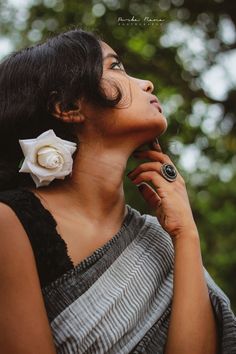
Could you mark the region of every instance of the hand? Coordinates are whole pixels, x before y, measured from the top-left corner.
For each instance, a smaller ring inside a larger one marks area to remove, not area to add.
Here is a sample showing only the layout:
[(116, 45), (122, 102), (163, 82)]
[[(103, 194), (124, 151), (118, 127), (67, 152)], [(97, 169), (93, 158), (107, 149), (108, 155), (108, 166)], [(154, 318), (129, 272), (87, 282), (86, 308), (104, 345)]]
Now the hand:
[[(134, 157), (139, 158), (148, 158), (153, 162), (146, 162), (141, 164), (133, 170), (127, 175), (136, 186), (142, 183), (139, 188), (140, 192), (151, 208), (155, 210), (156, 215), (161, 225), (171, 237), (176, 239), (182, 235), (185, 234), (191, 233), (193, 230), (197, 232), (197, 228), (193, 216), (184, 180), (178, 172), (176, 180), (172, 182), (167, 181), (161, 174), (160, 170), (163, 163), (166, 163), (174, 165), (168, 155), (164, 154), (161, 149), (159, 142), (150, 146), (156, 150), (150, 150), (134, 153)], [(152, 182), (154, 189), (147, 183), (148, 181)]]

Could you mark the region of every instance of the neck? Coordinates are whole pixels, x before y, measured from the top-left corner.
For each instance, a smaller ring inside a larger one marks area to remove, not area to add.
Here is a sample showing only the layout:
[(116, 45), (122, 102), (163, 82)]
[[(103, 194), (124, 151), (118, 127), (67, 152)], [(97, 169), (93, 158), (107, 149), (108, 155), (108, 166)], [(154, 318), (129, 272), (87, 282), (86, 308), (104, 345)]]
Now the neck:
[(124, 156), (124, 152), (118, 151), (110, 151), (104, 150), (100, 152), (89, 151), (80, 150), (76, 156), (73, 165), (73, 172), (71, 177), (68, 177), (66, 181), (57, 179), (57, 183), (52, 187), (46, 187), (45, 192), (53, 194), (55, 201), (59, 205), (63, 205), (63, 209), (68, 210), (78, 213), (98, 224), (107, 219), (107, 215), (114, 222), (119, 222), (124, 219), (127, 211), (125, 207), (125, 198), (123, 186), (124, 171), (126, 167), (128, 156)]

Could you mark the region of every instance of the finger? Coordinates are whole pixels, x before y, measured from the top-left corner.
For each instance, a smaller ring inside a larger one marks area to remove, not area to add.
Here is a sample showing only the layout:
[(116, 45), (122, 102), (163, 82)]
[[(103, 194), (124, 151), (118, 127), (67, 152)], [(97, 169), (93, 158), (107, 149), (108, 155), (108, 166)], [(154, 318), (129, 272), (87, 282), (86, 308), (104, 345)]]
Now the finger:
[(164, 198), (168, 198), (168, 197), (172, 191), (172, 187), (173, 188), (169, 182), (167, 181), (160, 175), (157, 172), (151, 171), (147, 172), (144, 172), (139, 175), (136, 179), (132, 181), (136, 186), (143, 182), (151, 182), (153, 185), (155, 192), (158, 193), (158, 197), (162, 199)]
[(151, 170), (159, 172), (162, 164), (157, 161), (155, 162), (148, 162), (141, 164), (134, 169), (130, 172), (127, 174), (128, 178), (133, 179), (139, 174), (146, 171), (151, 171)]
[(162, 149), (159, 142), (157, 138), (156, 138), (153, 143), (154, 148), (158, 151), (161, 152), (162, 152)]
[(152, 149), (153, 149), (159, 152), (163, 152), (162, 151), (160, 144), (158, 140), (158, 138), (156, 138), (151, 142), (153, 143), (148, 144), (151, 150)]
[(146, 171), (148, 172), (143, 172), (141, 173), (132, 180), (131, 178), (131, 182), (136, 185), (137, 185), (143, 182), (152, 182), (152, 183), (156, 189), (164, 188), (167, 189), (169, 185), (170, 187), (170, 183), (164, 179), (164, 178), (159, 172), (155, 171)]
[(131, 182), (137, 186), (138, 185), (143, 182), (151, 182), (157, 191), (160, 198), (166, 198), (168, 194), (173, 192), (173, 188), (181, 191), (182, 187), (181, 176), (177, 176), (177, 179), (173, 182), (175, 183), (171, 183), (165, 179), (162, 175), (155, 171), (147, 171), (149, 172), (144, 172), (138, 175), (135, 179), (131, 180)]
[(142, 151), (133, 153), (133, 156), (136, 158), (148, 158), (153, 161), (158, 161), (162, 163), (169, 163), (173, 164), (171, 160), (168, 155), (164, 154), (161, 152), (156, 151), (152, 150), (148, 150), (146, 151)]
[(151, 186), (144, 182), (142, 182), (142, 183), (138, 185), (138, 188), (143, 197), (149, 205), (151, 208), (155, 209), (159, 207), (161, 203), (161, 199), (158, 195), (157, 193)]

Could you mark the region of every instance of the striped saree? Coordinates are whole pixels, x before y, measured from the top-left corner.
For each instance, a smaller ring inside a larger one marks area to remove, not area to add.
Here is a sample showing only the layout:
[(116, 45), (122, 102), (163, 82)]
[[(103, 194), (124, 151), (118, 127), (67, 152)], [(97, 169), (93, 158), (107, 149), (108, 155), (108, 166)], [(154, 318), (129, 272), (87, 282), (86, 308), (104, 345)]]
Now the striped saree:
[[(0, 201), (9, 205), (14, 211), (25, 229), (31, 243), (35, 258), (45, 305), (55, 344), (58, 354), (124, 354), (128, 353), (139, 354), (160, 354), (164, 352), (170, 318), (173, 293), (173, 280), (174, 250), (170, 236), (161, 227), (156, 217), (146, 214), (141, 215), (139, 211), (126, 204), (128, 212), (119, 231), (113, 238), (74, 268), (67, 252), (67, 246), (56, 230), (56, 222), (51, 214), (33, 193), (23, 188), (0, 192)], [(236, 319), (230, 305), (230, 301), (204, 268), (205, 276), (213, 309), (216, 317), (219, 331), (220, 354), (236, 354)]]
[[(119, 232), (107, 243), (96, 251), (77, 266), (71, 269), (50, 284), (44, 287), (42, 291), (56, 347), (59, 354), (90, 353), (100, 354), (105, 353), (113, 354), (140, 353), (155, 354), (164, 353), (171, 310), (171, 304), (173, 293), (173, 271), (174, 251), (170, 236), (162, 229), (156, 217), (147, 214), (141, 215), (138, 211), (127, 204), (128, 213)], [(221, 354), (236, 353), (236, 319), (230, 307), (230, 301), (204, 268), (210, 299), (217, 319), (220, 337)]]

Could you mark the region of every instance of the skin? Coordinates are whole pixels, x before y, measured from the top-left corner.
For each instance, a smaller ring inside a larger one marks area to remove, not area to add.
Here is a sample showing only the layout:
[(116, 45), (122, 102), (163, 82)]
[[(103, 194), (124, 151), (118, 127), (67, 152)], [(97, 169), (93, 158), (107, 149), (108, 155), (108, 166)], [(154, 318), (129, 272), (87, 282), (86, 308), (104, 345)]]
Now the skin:
[[(111, 108), (101, 109), (83, 100), (78, 101), (80, 111), (61, 112), (58, 104), (55, 109), (55, 116), (68, 124), (77, 123), (77, 133), (80, 143), (73, 165), (73, 176), (66, 181), (57, 180), (55, 185), (32, 190), (44, 200), (58, 221), (58, 224), (63, 223), (62, 219), (68, 219), (75, 224), (79, 217), (82, 222), (90, 224), (93, 219), (94, 237), (97, 238), (97, 229), (119, 229), (126, 212), (123, 182), (127, 161), (133, 151), (143, 144), (150, 142), (157, 136), (161, 135), (168, 128), (166, 119), (150, 101), (153, 97), (153, 84), (149, 81), (131, 77), (118, 65), (112, 68), (117, 59), (109, 57), (104, 60), (103, 86), (110, 97), (113, 92), (111, 85), (107, 83), (107, 79), (114, 79), (119, 82), (125, 94), (125, 98), (121, 103), (118, 109)], [(116, 54), (110, 46), (103, 42), (101, 42), (104, 59), (109, 54)], [(107, 219), (108, 212), (112, 226)], [(107, 220), (105, 226), (103, 220)]]
[[(104, 60), (104, 70), (102, 84), (107, 94), (112, 95), (113, 90), (107, 79), (114, 79), (119, 82), (125, 95), (125, 99), (121, 103), (122, 109), (107, 108), (103, 109), (96, 107), (82, 99), (78, 102), (79, 110), (64, 112), (60, 111), (59, 102), (55, 107), (55, 117), (69, 124), (75, 122), (80, 144), (73, 166), (73, 175), (65, 181), (59, 180), (55, 186), (47, 186), (35, 191), (50, 209), (60, 227), (68, 245), (68, 249), (78, 250), (77, 244), (84, 244), (84, 253), (79, 255), (74, 254), (75, 263), (112, 237), (120, 228), (126, 213), (123, 184), (124, 174), (128, 159), (137, 148), (144, 144), (151, 144), (154, 139), (164, 133), (167, 127), (167, 121), (163, 114), (150, 102), (154, 88), (151, 82), (129, 76), (119, 65), (113, 66), (117, 59), (111, 57), (105, 58), (109, 54), (116, 54), (110, 46), (101, 41)], [(174, 291), (171, 316), (165, 354), (190, 354), (215, 354), (217, 349), (217, 328), (204, 276), (198, 231), (192, 213), (184, 180), (179, 173), (175, 182), (165, 181), (160, 172), (160, 168), (163, 163), (173, 163), (168, 156), (162, 152), (159, 145), (154, 145), (151, 149), (138, 155), (137, 158), (149, 160), (141, 163), (129, 174), (130, 181), (136, 185), (144, 182), (143, 188), (140, 192), (150, 207), (154, 210), (161, 225), (169, 234), (172, 240), (175, 251), (174, 270)], [(89, 232), (84, 237), (80, 234), (78, 243), (78, 233), (72, 238), (79, 219), (84, 231), (89, 227)], [(149, 186), (146, 182), (151, 182), (153, 187)], [(74, 224), (74, 229), (68, 227)]]

